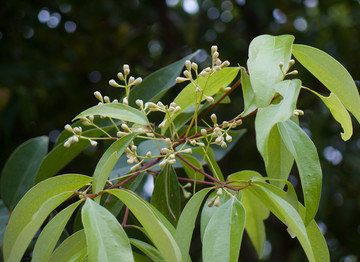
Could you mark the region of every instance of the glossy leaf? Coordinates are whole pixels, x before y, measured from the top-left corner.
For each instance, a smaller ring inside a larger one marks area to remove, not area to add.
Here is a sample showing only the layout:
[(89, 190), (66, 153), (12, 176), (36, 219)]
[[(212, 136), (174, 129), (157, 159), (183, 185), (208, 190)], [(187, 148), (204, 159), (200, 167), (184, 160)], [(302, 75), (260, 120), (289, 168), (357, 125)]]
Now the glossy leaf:
[(32, 259), (33, 262), (48, 262), (53, 251), (68, 221), (75, 210), (82, 201), (81, 200), (74, 203), (63, 210), (59, 213), (45, 226), (36, 242), (33, 252)]
[(296, 124), (290, 120), (284, 122), (278, 123), (278, 128), (281, 136), (286, 146), (294, 157), (299, 171), (304, 196), (306, 212), (305, 221), (306, 226), (315, 217), (319, 204), (321, 194), (322, 176), (322, 172), (316, 148), (312, 141), (302, 129)]
[(176, 84), (176, 79), (180, 74), (184, 66), (186, 60), (190, 60), (198, 54), (199, 54), (200, 50), (198, 50), (193, 53), (167, 66), (156, 71), (143, 79), (142, 83), (132, 88), (130, 93), (129, 104), (131, 105), (135, 105), (135, 101), (138, 99), (148, 102), (157, 102), (170, 88)]
[(73, 234), (61, 243), (61, 245), (57, 247), (50, 257), (49, 261), (54, 262), (80, 262), (83, 258), (87, 256), (87, 246), (85, 234), (84, 230), (79, 230)]
[(290, 35), (273, 36), (269, 35), (261, 35), (252, 40), (249, 47), (249, 58), (247, 62), (251, 83), (255, 95), (257, 106), (262, 107), (269, 105), (274, 96), (275, 92), (273, 86), (283, 80), (284, 76), (279, 64), (283, 62), (283, 68), (284, 74), (288, 67), (291, 56), (291, 49), (294, 37)]
[(1, 173), (1, 193), (3, 202), (7, 207), (11, 212), (18, 202), (23, 196), (34, 184), (35, 176), (42, 160), (47, 153), (48, 147), (48, 137), (44, 136), (34, 138), (27, 141), (20, 145), (12, 154), (7, 161)]
[(105, 104), (100, 104), (85, 110), (75, 117), (73, 120), (79, 119), (82, 117), (86, 117), (92, 115), (101, 115), (124, 121), (128, 121), (139, 124), (144, 125), (149, 125), (146, 117), (143, 113), (136, 109), (132, 107), (123, 104), (117, 103), (107, 103)]
[(206, 195), (210, 192), (211, 188), (205, 188), (194, 195), (190, 199), (185, 206), (180, 216), (177, 226), (175, 235), (175, 239), (182, 253), (183, 258), (185, 258), (189, 255), (189, 251), (196, 220), (197, 216), (198, 216), (199, 210)]
[(73, 191), (79, 189), (91, 181), (93, 178), (81, 175), (61, 175), (42, 182), (30, 189), (19, 202), (12, 213), (10, 220), (5, 232), (3, 249), (4, 253), (4, 257), (6, 261), (20, 261), (21, 258), (30, 242), (48, 215), (60, 204), (73, 194)]
[[(91, 144), (88, 140), (80, 139), (78, 143), (73, 144), (68, 148), (64, 147), (63, 143), (60, 143), (51, 150), (46, 156), (43, 160), (37, 172), (35, 179), (35, 183), (37, 183), (55, 175), (58, 172), (74, 159), (77, 156), (87, 147)], [(94, 137), (101, 136), (103, 133), (98, 129), (92, 129), (82, 132), (84, 136)], [(103, 127), (104, 131), (108, 131), (114, 128), (112, 125), (107, 127)]]
[(203, 261), (238, 261), (239, 257), (240, 247), (244, 231), (246, 214), (243, 206), (239, 200), (234, 196), (223, 204), (221, 204), (215, 213), (214, 213), (205, 229), (203, 240)]
[(90, 262), (105, 261), (103, 262), (120, 261), (129, 262), (134, 261), (130, 244), (130, 242), (123, 228), (114, 216), (106, 209), (91, 199), (87, 199), (82, 209), (82, 220), (84, 227), (88, 250), (88, 259)]
[(161, 171), (159, 175), (156, 178), (154, 188), (151, 199), (151, 204), (157, 209), (171, 222), (176, 225), (178, 219), (180, 214), (180, 206), (181, 202), (180, 195), (180, 190), (176, 173), (172, 165), (166, 165)]
[[(269, 210), (250, 190), (244, 189), (242, 192), (242, 199), (241, 201), (245, 209), (246, 213), (246, 218), (245, 229), (250, 238), (252, 243), (254, 246), (258, 256), (261, 260), (263, 254), (265, 243), (266, 237), (266, 233), (265, 229), (264, 220), (267, 219), (270, 213)], [(228, 177), (229, 181), (243, 180), (245, 181), (250, 179), (263, 178), (260, 174), (254, 171), (245, 170), (233, 174)]]
[(316, 92), (308, 88), (306, 89), (312, 92), (320, 98), (329, 109), (334, 118), (337, 122), (341, 124), (342, 127), (344, 132), (341, 133), (341, 136), (344, 141), (346, 141), (350, 139), (353, 133), (353, 129), (352, 122), (351, 118), (348, 112), (337, 96), (333, 93), (332, 93), (327, 97), (323, 96)]
[(100, 159), (98, 163), (94, 172), (93, 179), (94, 177), (93, 186), (93, 193), (97, 193), (104, 189), (104, 187), (109, 176), (116, 163), (121, 156), (129, 145), (137, 135), (137, 133), (131, 133), (119, 139), (110, 146), (105, 152)]
[(254, 92), (252, 88), (249, 75), (246, 72), (244, 68), (242, 68), (241, 71), (241, 80), (243, 93), (244, 103), (244, 109), (242, 113), (240, 114), (243, 116), (245, 116), (252, 112), (257, 108), (255, 96)]
[(310, 262), (314, 261), (314, 256), (304, 223), (301, 218), (297, 211), (285, 200), (272, 192), (266, 188), (262, 187), (259, 185), (253, 185), (247, 190), (251, 190), (258, 198), (262, 200), (264, 204), (271, 210), (271, 212), (278, 216), (280, 215), (279, 219), (283, 221), (294, 233), (298, 239), (302, 246)]
[(114, 189), (106, 191), (112, 194), (119, 198), (130, 210), (136, 218), (141, 224), (144, 228), (151, 241), (153, 242), (155, 246), (161, 253), (166, 261), (182, 261), (182, 258), (180, 250), (175, 240), (171, 234), (168, 230), (160, 221), (149, 204), (134, 193), (127, 190)]
[[(212, 96), (219, 92), (222, 88), (226, 87), (234, 80), (238, 73), (240, 68), (236, 67), (228, 67), (216, 72), (212, 76), (200, 77), (198, 79), (198, 84), (203, 88), (205, 88), (204, 94), (207, 96)], [(195, 88), (194, 84), (191, 83), (185, 87), (179, 94), (174, 101), (177, 105), (181, 107), (181, 111), (174, 115), (173, 120), (182, 112), (196, 103)], [(201, 101), (205, 101), (205, 97), (203, 97)], [(166, 128), (162, 130), (164, 132)], [(196, 98), (199, 100), (199, 97)]]
[[(165, 262), (165, 261), (160, 252), (153, 246), (143, 241), (136, 239), (131, 238), (130, 240), (131, 244), (137, 248), (141, 251), (148, 257), (153, 261), (160, 262)], [(136, 259), (135, 260), (136, 262)]]
[(360, 124), (360, 98), (359, 93), (354, 81), (348, 71), (337, 61), (329, 55), (322, 51), (313, 47), (294, 44), (292, 52), (296, 59), (311, 73), (333, 93), (338, 97), (341, 102), (355, 117)]
[(0, 246), (2, 245), (3, 241), (4, 234), (6, 227), (8, 223), (9, 217), (9, 212), (8, 210), (3, 203), (3, 202), (0, 198)]

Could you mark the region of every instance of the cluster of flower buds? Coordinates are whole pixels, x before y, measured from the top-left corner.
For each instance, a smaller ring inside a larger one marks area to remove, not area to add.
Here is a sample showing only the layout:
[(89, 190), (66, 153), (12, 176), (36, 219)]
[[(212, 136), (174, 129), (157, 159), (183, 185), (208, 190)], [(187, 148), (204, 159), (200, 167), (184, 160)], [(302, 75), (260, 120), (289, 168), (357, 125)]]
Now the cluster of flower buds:
[(288, 66), (284, 72), (284, 70), (283, 65), (284, 67), (284, 63), (282, 62), (279, 63), (279, 66), (282, 73), (284, 77), (290, 75), (294, 75), (298, 74), (298, 71), (296, 70), (294, 70), (288, 73), (289, 69), (295, 64), (295, 60), (291, 59), (290, 58)]
[(300, 116), (304, 115), (304, 111), (297, 109), (295, 109), (293, 113), (293, 116)]
[(190, 198), (192, 194), (185, 189), (191, 187), (191, 183), (188, 183), (183, 186), (181, 186), (183, 193), (185, 199), (186, 199)]
[(213, 197), (208, 203), (208, 207), (216, 206), (216, 207), (220, 206), (220, 201), (221, 203), (220, 197), (222, 194), (222, 188), (218, 188), (216, 196)]
[[(171, 105), (167, 106), (166, 106), (160, 101), (156, 103), (150, 102), (145, 103), (145, 109), (149, 109), (149, 112), (155, 111), (159, 111), (164, 113), (168, 115), (167, 116), (171, 118), (177, 113), (181, 111), (181, 107), (176, 105), (175, 101), (169, 104)], [(166, 119), (159, 124), (159, 128), (163, 128), (165, 125), (167, 121), (167, 118), (164, 118)]]
[(221, 70), (221, 69), (230, 65), (230, 62), (227, 60), (226, 59), (223, 63), (219, 58), (218, 46), (214, 45), (211, 48), (211, 53), (213, 64), (213, 72), (215, 72)]
[(123, 64), (123, 72), (125, 73), (119, 72), (117, 75), (117, 76), (119, 80), (124, 82), (125, 84), (126, 85), (121, 85), (117, 83), (114, 79), (111, 79), (108, 84), (114, 87), (120, 87), (124, 88), (139, 84), (142, 82), (142, 78), (140, 77), (136, 78), (136, 79), (132, 76), (131, 75), (128, 80), (127, 78), (130, 74), (130, 70), (129, 65), (125, 64), (124, 66)]
[(127, 164), (139, 163), (139, 161), (137, 153), (137, 146), (135, 146), (132, 142), (132, 145), (131, 145), (125, 149), (125, 152), (128, 159), (127, 162)]
[(80, 138), (83, 138), (89, 140), (90, 144), (95, 147), (97, 146), (97, 142), (89, 138), (83, 137), (81, 136), (82, 132), (82, 128), (80, 127), (76, 127), (72, 128), (68, 123), (66, 126), (65, 124), (65, 130), (66, 130), (73, 133), (73, 136), (69, 137), (64, 144), (64, 148), (65, 147), (69, 148), (73, 143), (78, 143)]
[(99, 91), (95, 91), (94, 94), (95, 97), (99, 100), (99, 104), (110, 103), (118, 103), (118, 101), (119, 100), (115, 99), (112, 101), (109, 100), (111, 99), (107, 96), (102, 96), (102, 95)]
[(88, 116), (90, 117), (83, 117), (79, 119), (81, 120), (83, 125), (86, 126), (90, 126), (92, 125), (94, 120), (94, 116), (92, 115)]

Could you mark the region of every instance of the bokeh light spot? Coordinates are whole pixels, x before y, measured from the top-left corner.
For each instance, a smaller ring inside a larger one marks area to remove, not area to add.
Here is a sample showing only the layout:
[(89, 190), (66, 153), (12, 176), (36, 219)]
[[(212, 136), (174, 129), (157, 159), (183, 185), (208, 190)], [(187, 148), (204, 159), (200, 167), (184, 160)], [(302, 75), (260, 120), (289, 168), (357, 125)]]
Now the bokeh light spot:
[(77, 26), (75, 22), (71, 21), (66, 21), (64, 25), (64, 28), (67, 33), (72, 33), (76, 31)]
[(95, 70), (91, 72), (90, 72), (88, 77), (90, 81), (90, 82), (94, 83), (98, 83), (101, 79), (101, 73), (99, 71)]
[(305, 18), (301, 17), (297, 17), (294, 21), (293, 24), (296, 30), (301, 31), (305, 31), (307, 29), (308, 25), (308, 24)]
[(47, 22), (48, 27), (54, 29), (52, 28), (56, 28), (59, 24), (61, 20), (61, 15), (58, 13), (56, 12), (52, 14), (51, 15), (48, 21)]
[(219, 18), (220, 14), (220, 12), (217, 8), (213, 7), (212, 7), (208, 9), (207, 14), (207, 15), (210, 19), (215, 20), (218, 18)]
[(281, 11), (280, 9), (276, 8), (273, 11), (273, 16), (275, 20), (275, 22), (279, 24), (283, 24), (287, 22), (287, 18), (286, 14)]
[(48, 22), (50, 18), (50, 14), (48, 10), (44, 9), (42, 9), (38, 14), (38, 19), (40, 23), (46, 23)]
[(197, 0), (184, 0), (182, 4), (183, 9), (186, 13), (191, 14), (196, 14), (199, 10), (199, 6)]

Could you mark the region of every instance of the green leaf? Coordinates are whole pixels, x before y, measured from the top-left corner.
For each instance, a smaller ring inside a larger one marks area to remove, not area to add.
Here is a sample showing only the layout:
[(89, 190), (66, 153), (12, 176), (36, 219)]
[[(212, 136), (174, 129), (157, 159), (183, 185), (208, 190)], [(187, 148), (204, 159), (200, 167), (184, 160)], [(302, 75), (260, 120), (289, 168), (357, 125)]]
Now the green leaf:
[[(88, 140), (80, 139), (78, 143), (73, 144), (68, 148), (64, 147), (63, 142), (56, 145), (48, 154), (43, 160), (37, 172), (35, 179), (35, 184), (48, 178), (53, 176), (69, 163), (77, 156), (87, 147), (91, 144)], [(90, 137), (97, 137), (103, 134), (101, 130), (97, 129), (89, 129), (91, 130), (83, 131), (82, 135)], [(103, 127), (103, 129), (106, 131), (110, 130), (114, 128), (113, 126)]]
[(142, 112), (127, 105), (122, 104), (118, 103), (108, 103), (104, 104), (100, 104), (90, 108), (82, 112), (73, 119), (74, 120), (78, 119), (92, 115), (101, 115), (124, 121), (128, 121), (139, 124), (144, 125), (148, 125), (148, 121), (146, 117)]
[(8, 210), (3, 203), (3, 202), (0, 198), (0, 246), (1, 246), (3, 242), (4, 234), (6, 227), (8, 223), (9, 217), (9, 212)]
[[(187, 164), (180, 159), (179, 159), (182, 164), (184, 170), (188, 177), (195, 180), (204, 180), (204, 175), (203, 175), (187, 165)], [(199, 163), (198, 159), (191, 155), (183, 154), (182, 153), (182, 157), (186, 159), (189, 162), (198, 168), (200, 168), (202, 171), (203, 169), (201, 163)]]
[(40, 261), (48, 262), (53, 251), (68, 221), (75, 210), (82, 201), (83, 200), (79, 200), (66, 208), (56, 215), (45, 227), (42, 231), (36, 243), (33, 251), (32, 260), (34, 262), (42, 262)]
[[(268, 218), (270, 212), (268, 208), (249, 190), (244, 189), (242, 192), (242, 199), (241, 201), (245, 209), (246, 213), (246, 218), (245, 229), (251, 240), (254, 246), (258, 256), (260, 260), (263, 254), (265, 243), (266, 237), (266, 233), (265, 229), (264, 220)], [(263, 178), (260, 174), (254, 171), (245, 170), (233, 174), (228, 177), (228, 181), (245, 180), (253, 180), (257, 178)]]
[(73, 194), (73, 191), (79, 189), (91, 181), (93, 179), (87, 176), (70, 174), (68, 175), (63, 175), (51, 178), (38, 184), (28, 191), (19, 202), (12, 213), (10, 220), (5, 232), (3, 249), (5, 261), (20, 261), (27, 247), (37, 231), (40, 227), (48, 215), (60, 204)]
[(294, 40), (294, 36), (290, 35), (273, 36), (269, 35), (261, 35), (252, 40), (249, 47), (249, 58), (247, 62), (252, 87), (255, 94), (256, 102), (258, 107), (264, 107), (269, 105), (274, 96), (275, 92), (274, 85), (282, 81), (284, 77), (283, 73), (280, 68), (279, 64), (283, 62), (283, 72), (289, 67), (289, 61), (291, 57), (291, 48)]
[(85, 234), (84, 230), (79, 230), (66, 239), (65, 241), (61, 243), (61, 245), (57, 247), (53, 253), (48, 261), (55, 262), (80, 262), (87, 254), (87, 246)]
[(156, 177), (154, 188), (151, 199), (151, 204), (157, 209), (174, 225), (176, 225), (178, 219), (180, 214), (180, 206), (181, 202), (180, 195), (180, 190), (176, 173), (172, 165), (166, 165), (161, 171), (157, 178)]
[(196, 194), (188, 201), (181, 214), (178, 222), (175, 235), (175, 239), (182, 253), (183, 258), (189, 257), (189, 251), (192, 237), (195, 226), (196, 219), (198, 215), (201, 205), (206, 195), (210, 192), (211, 188), (206, 188), (196, 193)]
[(84, 226), (88, 250), (88, 261), (93, 262), (102, 261), (106, 262), (117, 261), (134, 261), (130, 244), (130, 242), (124, 230), (115, 217), (106, 209), (91, 199), (87, 199), (82, 209), (82, 221)]
[(129, 104), (131, 105), (135, 105), (135, 101), (138, 99), (148, 102), (157, 102), (170, 88), (176, 84), (176, 79), (180, 74), (184, 66), (186, 60), (190, 60), (198, 54), (199, 54), (200, 50), (198, 50), (193, 53), (185, 57), (180, 60), (158, 70), (143, 79), (142, 83), (132, 88), (130, 93)]
[[(253, 192), (270, 210), (275, 215), (284, 223), (288, 226), (298, 239), (304, 250), (310, 262), (315, 261), (314, 255), (307, 233), (304, 223), (299, 214), (290, 203), (289, 203), (284, 199), (271, 191), (267, 188), (261, 186), (257, 184), (254, 184), (246, 189)], [(277, 186), (273, 188), (278, 189)]]
[(160, 262), (165, 262), (165, 261), (160, 252), (153, 246), (143, 241), (136, 239), (130, 238), (130, 243), (141, 251), (148, 257), (153, 261)]
[[(238, 67), (227, 67), (215, 72), (213, 75), (204, 77), (199, 77), (197, 82), (201, 88), (205, 89), (204, 94), (207, 96), (212, 96), (219, 92), (222, 88), (226, 87), (234, 80), (238, 73), (240, 68)], [(195, 97), (196, 91), (195, 93), (196, 86), (192, 83), (188, 84), (177, 96), (174, 101), (176, 105), (181, 107), (181, 111), (180, 111), (172, 117), (173, 120), (182, 112), (195, 104), (199, 101), (199, 97)], [(168, 126), (166, 125), (162, 130), (163, 134), (165, 132)], [(203, 97), (201, 101), (205, 101), (205, 97)]]
[(118, 197), (130, 210), (136, 218), (141, 224), (144, 228), (151, 241), (153, 242), (155, 246), (161, 253), (166, 261), (183, 261), (180, 250), (175, 240), (171, 234), (168, 230), (158, 218), (154, 211), (146, 201), (142, 199), (134, 193), (128, 190), (113, 189), (106, 191)]
[(350, 116), (348, 112), (337, 96), (333, 93), (332, 93), (327, 97), (323, 96), (316, 92), (310, 89), (306, 88), (308, 90), (312, 92), (318, 96), (324, 103), (329, 109), (334, 118), (337, 122), (341, 124), (342, 127), (344, 132), (340, 134), (342, 138), (345, 142), (346, 141), (350, 139), (353, 133), (352, 121)]
[(243, 93), (244, 103), (244, 109), (242, 113), (240, 114), (243, 116), (245, 116), (252, 112), (257, 108), (255, 96), (254, 92), (252, 88), (249, 75), (246, 72), (244, 68), (242, 68), (241, 71), (241, 80)]
[(240, 249), (245, 223), (246, 214), (243, 206), (239, 200), (234, 196), (219, 207), (215, 213), (214, 213), (205, 229), (203, 240), (203, 261), (238, 261)]
[(93, 179), (94, 177), (93, 186), (93, 193), (97, 193), (104, 189), (104, 187), (109, 176), (116, 163), (121, 156), (125, 150), (138, 134), (139, 133), (131, 133), (119, 139), (110, 146), (105, 152), (99, 161), (94, 172)]
[(292, 121), (289, 120), (284, 122), (278, 123), (278, 128), (281, 136), (285, 144), (289, 151), (294, 156), (299, 172), (304, 196), (306, 212), (305, 219), (305, 225), (308, 225), (310, 221), (314, 218), (318, 209), (321, 194), (322, 180), (322, 172), (316, 148), (312, 141), (300, 127)]
[(12, 154), (7, 161), (1, 174), (1, 193), (3, 202), (11, 212), (18, 202), (23, 196), (34, 184), (35, 175), (39, 167), (42, 160), (47, 153), (48, 145), (48, 137), (44, 136), (31, 139), (20, 145)]
[(292, 52), (296, 59), (311, 73), (333, 93), (338, 97), (341, 102), (355, 117), (360, 124), (360, 98), (359, 93), (354, 81), (348, 71), (336, 60), (321, 50), (308, 46), (294, 44)]

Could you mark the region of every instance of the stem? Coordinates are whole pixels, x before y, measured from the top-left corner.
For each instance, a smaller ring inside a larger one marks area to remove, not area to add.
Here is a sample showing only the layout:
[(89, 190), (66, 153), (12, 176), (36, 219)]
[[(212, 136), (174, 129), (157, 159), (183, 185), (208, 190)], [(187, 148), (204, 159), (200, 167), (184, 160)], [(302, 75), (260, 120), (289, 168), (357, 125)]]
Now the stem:
[(129, 212), (129, 208), (126, 206), (124, 217), (121, 225), (122, 225), (123, 228), (126, 224)]
[(214, 186), (216, 184), (213, 182), (205, 181), (192, 179), (188, 178), (180, 177), (178, 177), (178, 180), (191, 182), (205, 184)]

